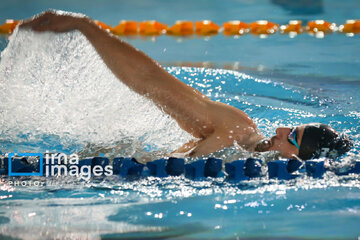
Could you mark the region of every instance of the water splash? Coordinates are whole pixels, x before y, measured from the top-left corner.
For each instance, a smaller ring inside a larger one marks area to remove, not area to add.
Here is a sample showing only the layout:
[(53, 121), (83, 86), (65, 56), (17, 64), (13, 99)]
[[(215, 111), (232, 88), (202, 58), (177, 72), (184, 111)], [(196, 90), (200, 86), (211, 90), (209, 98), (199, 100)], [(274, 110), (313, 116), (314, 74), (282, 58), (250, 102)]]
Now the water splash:
[[(84, 146), (90, 149), (96, 146), (103, 146), (120, 150), (126, 146), (128, 155), (140, 149), (169, 151), (176, 149), (192, 137), (177, 126), (175, 121), (166, 115), (147, 99), (133, 92), (116, 78), (105, 65), (91, 45), (81, 33), (75, 32), (62, 34), (44, 33), (35, 33), (31, 31), (21, 30), (15, 32), (11, 37), (7, 48), (2, 52), (0, 70), (0, 104), (1, 140), (9, 140), (16, 144), (27, 142), (38, 143), (41, 150), (53, 150), (49, 144), (41, 145), (47, 139), (55, 140), (64, 150), (69, 148), (73, 151), (84, 150)], [(35, 150), (37, 146), (33, 146), (26, 150)]]

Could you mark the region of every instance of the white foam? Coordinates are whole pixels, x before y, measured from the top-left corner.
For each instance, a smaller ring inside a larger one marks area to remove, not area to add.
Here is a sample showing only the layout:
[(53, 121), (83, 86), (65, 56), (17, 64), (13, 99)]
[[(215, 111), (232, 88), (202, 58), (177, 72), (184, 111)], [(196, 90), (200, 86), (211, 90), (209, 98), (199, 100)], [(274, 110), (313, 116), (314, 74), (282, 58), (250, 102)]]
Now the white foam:
[(28, 134), (35, 137), (44, 134), (54, 134), (59, 136), (63, 139), (71, 139), (81, 143), (108, 145), (124, 140), (137, 142), (141, 141), (142, 145), (150, 144), (156, 149), (169, 151), (175, 149), (191, 139), (190, 135), (179, 128), (176, 122), (153, 105), (151, 101), (133, 92), (116, 78), (106, 66), (87, 39), (80, 32), (73, 32), (61, 34), (47, 33), (36, 33), (26, 30), (16, 30), (12, 36), (6, 49), (2, 52), (0, 68), (0, 132), (3, 139), (8, 138), (15, 141), (19, 133)]

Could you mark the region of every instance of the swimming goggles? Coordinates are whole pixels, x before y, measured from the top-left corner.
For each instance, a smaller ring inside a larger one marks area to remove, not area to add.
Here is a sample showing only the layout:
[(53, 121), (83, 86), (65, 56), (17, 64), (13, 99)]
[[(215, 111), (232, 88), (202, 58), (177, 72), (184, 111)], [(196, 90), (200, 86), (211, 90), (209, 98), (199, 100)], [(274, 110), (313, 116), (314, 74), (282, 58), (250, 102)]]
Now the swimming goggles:
[(288, 140), (291, 144), (295, 145), (300, 151), (300, 148), (296, 140), (296, 128), (292, 128), (288, 136)]

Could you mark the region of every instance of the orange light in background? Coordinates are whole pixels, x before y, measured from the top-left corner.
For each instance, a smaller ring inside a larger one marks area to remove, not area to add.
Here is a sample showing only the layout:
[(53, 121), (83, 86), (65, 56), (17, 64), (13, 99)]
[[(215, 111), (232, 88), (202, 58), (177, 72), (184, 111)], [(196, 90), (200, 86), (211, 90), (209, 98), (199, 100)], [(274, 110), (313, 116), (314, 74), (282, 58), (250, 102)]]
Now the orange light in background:
[(3, 34), (12, 34), (14, 30), (19, 23), (19, 21), (11, 19), (7, 19), (5, 23), (6, 24), (0, 25), (0, 33)]
[(307, 28), (308, 32), (313, 33), (322, 32), (327, 33), (332, 32), (336, 30), (336, 25), (333, 23), (328, 22), (324, 20), (317, 20), (313, 21), (309, 21), (308, 24)]
[(95, 23), (100, 27), (106, 31), (109, 32), (112, 30), (112, 27), (100, 21), (96, 20), (95, 19)]
[(139, 26), (140, 34), (143, 35), (159, 35), (165, 33), (167, 29), (167, 25), (164, 24), (156, 21), (155, 20), (151, 20), (149, 21), (144, 21), (140, 22)]
[(201, 21), (197, 21), (196, 24), (196, 34), (201, 35), (210, 35), (217, 34), (219, 31), (220, 27), (216, 24), (213, 22), (209, 20), (205, 20)]
[(340, 26), (339, 29), (341, 32), (348, 33), (352, 33), (356, 34), (360, 33), (360, 21), (358, 20), (347, 20), (345, 24)]
[(118, 25), (112, 28), (111, 32), (117, 35), (134, 35), (138, 33), (138, 25), (136, 21), (135, 21), (121, 20)]
[(302, 26), (302, 22), (298, 20), (291, 20), (288, 25), (284, 25), (280, 26), (280, 31), (283, 33), (294, 33), (298, 34), (302, 33), (303, 29)]
[(224, 34), (227, 35), (239, 35), (247, 33), (249, 30), (249, 24), (239, 21), (235, 20), (233, 21), (226, 22), (223, 24), (224, 30)]
[(267, 35), (275, 33), (278, 29), (278, 24), (273, 23), (266, 20), (260, 20), (250, 24), (251, 33), (256, 35), (265, 34)]
[(194, 34), (194, 26), (193, 22), (189, 21), (183, 21), (179, 20), (181, 21), (176, 21), (174, 25), (167, 29), (167, 34), (172, 35), (181, 36), (185, 36)]

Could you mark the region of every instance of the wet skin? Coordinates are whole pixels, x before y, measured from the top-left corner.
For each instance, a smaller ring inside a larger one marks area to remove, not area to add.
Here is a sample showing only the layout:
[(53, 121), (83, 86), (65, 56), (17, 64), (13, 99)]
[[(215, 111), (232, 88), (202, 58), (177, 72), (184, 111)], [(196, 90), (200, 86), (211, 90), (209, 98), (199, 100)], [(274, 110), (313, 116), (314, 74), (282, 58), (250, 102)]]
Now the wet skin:
[[(287, 137), (290, 132), (291, 128), (278, 128), (275, 135), (266, 144), (266, 139), (258, 129), (255, 123), (245, 112), (226, 104), (213, 101), (197, 90), (187, 85), (166, 71), (155, 61), (142, 52), (108, 32), (102, 29), (91, 19), (83, 15), (64, 12), (48, 11), (22, 23), (19, 28), (27, 28), (39, 32), (50, 31), (59, 33), (77, 30), (81, 32), (93, 46), (104, 62), (116, 77), (135, 92), (148, 98), (164, 112), (176, 120), (180, 127), (196, 138), (187, 143), (172, 153), (192, 157), (205, 155), (232, 146), (236, 143), (248, 151), (279, 151), (283, 157), (289, 158), (299, 154), (299, 150), (288, 141)], [(297, 139), (300, 146), (304, 127), (297, 128), (298, 134)]]

